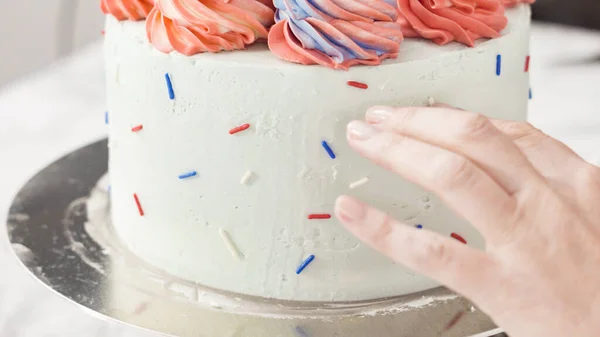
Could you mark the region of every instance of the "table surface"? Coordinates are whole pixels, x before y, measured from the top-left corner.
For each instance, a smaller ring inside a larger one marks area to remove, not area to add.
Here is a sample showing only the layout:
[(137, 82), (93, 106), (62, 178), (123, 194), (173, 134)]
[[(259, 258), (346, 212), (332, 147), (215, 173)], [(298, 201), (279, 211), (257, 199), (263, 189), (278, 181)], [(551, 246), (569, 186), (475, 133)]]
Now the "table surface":
[[(0, 92), (0, 168), (0, 224), (4, 222), (12, 198), (23, 184), (40, 169), (67, 152), (105, 136), (104, 115), (104, 73), (102, 45), (99, 41), (82, 52), (62, 61), (43, 71), (22, 79)], [(600, 163), (600, 112), (594, 97), (600, 97), (600, 32), (550, 25), (537, 24), (532, 29), (532, 77), (533, 99), (530, 104), (530, 121), (547, 133), (561, 140), (591, 162)], [(23, 271), (11, 254), (5, 230), (0, 231), (0, 336), (22, 337), (119, 336), (148, 337), (156, 335), (113, 322), (105, 321), (92, 316), (80, 308), (49, 292)]]

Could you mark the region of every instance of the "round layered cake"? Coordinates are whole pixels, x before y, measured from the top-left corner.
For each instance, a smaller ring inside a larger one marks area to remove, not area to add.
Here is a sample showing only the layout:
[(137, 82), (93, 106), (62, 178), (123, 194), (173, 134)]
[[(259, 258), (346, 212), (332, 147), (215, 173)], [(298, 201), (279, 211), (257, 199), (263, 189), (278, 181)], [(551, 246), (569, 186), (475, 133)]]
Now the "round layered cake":
[[(394, 263), (351, 236), (332, 215), (336, 197), (347, 193), (379, 208), (407, 224), (451, 236), (473, 247), (484, 248), (483, 240), (473, 227), (446, 208), (435, 196), (353, 153), (345, 140), (346, 124), (353, 119), (361, 119), (370, 105), (421, 106), (438, 101), (501, 119), (525, 120), (529, 93), (528, 69), (530, 6), (522, 4), (506, 9), (499, 3), (491, 10), (473, 5), (472, 11), (451, 4), (439, 9), (436, 1), (422, 1), (426, 14), (411, 1), (318, 3), (241, 1), (157, 0), (155, 5), (139, 0), (132, 9), (116, 1), (103, 1), (103, 7), (109, 15), (106, 24), (106, 63), (112, 218), (117, 235), (131, 252), (148, 263), (176, 277), (227, 292), (277, 300), (327, 302), (363, 301), (415, 293), (438, 286), (435, 282)], [(148, 16), (147, 21), (133, 21)]]

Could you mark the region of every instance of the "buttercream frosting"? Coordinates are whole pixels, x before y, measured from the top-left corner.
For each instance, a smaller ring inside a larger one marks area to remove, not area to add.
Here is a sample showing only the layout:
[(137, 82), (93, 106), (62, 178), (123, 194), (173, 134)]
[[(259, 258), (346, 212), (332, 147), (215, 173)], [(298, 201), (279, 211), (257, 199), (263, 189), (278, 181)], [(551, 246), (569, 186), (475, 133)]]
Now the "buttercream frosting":
[(103, 13), (113, 15), (117, 19), (121, 21), (129, 20), (134, 21), (142, 20), (146, 18), (154, 6), (154, 0), (101, 0), (101, 9)]
[(403, 38), (401, 26), (396, 22), (398, 14), (395, 0), (275, 0), (276, 13), (275, 18), (276, 23), (269, 33), (269, 48), (279, 57), (288, 61), (304, 64), (318, 64), (337, 69), (346, 69), (350, 66), (357, 64), (378, 65), (383, 59), (396, 57)]
[(268, 33), (267, 29), (273, 24), (274, 11), (270, 0), (156, 0), (156, 7), (152, 10), (147, 19), (146, 28), (148, 38), (153, 45), (161, 51), (167, 53), (176, 51), (187, 56), (204, 52), (214, 52), (243, 49), (250, 44), (261, 38), (267, 38)]
[(496, 0), (398, 0), (399, 9), (403, 18), (399, 21), (403, 28), (403, 32), (408, 36), (419, 36), (431, 40), (437, 44), (443, 45), (455, 40), (470, 47), (474, 46), (475, 39), (484, 38), (496, 38), (500, 36), (500, 31), (506, 27), (507, 23), (503, 4)]
[(536, 1), (534, 0), (503, 0), (503, 4), (507, 7), (513, 7), (521, 3), (530, 4), (532, 4)]

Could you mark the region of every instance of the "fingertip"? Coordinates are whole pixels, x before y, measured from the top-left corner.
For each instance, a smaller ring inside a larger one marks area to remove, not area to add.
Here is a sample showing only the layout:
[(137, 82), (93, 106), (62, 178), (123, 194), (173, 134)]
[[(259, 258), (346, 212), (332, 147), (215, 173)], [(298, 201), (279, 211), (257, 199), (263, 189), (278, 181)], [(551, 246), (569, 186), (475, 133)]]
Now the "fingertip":
[(335, 204), (335, 215), (343, 224), (348, 225), (352, 225), (358, 223), (364, 219), (366, 214), (366, 207), (363, 203), (356, 199), (349, 196), (343, 195), (338, 197)]

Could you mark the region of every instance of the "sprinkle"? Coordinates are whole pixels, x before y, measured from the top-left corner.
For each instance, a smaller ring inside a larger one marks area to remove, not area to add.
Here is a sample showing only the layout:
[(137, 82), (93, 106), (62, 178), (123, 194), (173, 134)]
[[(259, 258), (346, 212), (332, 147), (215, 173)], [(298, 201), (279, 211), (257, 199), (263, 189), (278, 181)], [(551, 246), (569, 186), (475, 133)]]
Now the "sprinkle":
[(532, 97), (532, 90), (530, 87), (529, 92), (529, 98), (531, 101)]
[(526, 58), (525, 65), (525, 72), (529, 72), (530, 62), (530, 57), (529, 54)]
[(109, 123), (109, 115), (108, 111), (105, 111), (104, 118), (105, 116), (104, 120), (105, 118), (105, 125), (108, 125)]
[(245, 130), (249, 129), (250, 125), (251, 124), (243, 124), (243, 125), (236, 127), (230, 130), (229, 129), (229, 134), (231, 134), (232, 135)]
[(501, 75), (502, 63), (502, 57), (499, 53), (497, 56), (496, 68), (496, 72), (497, 76), (499, 76)]
[(365, 177), (363, 178), (351, 183), (349, 186), (350, 189), (353, 189), (365, 184), (370, 181), (368, 177)]
[(171, 79), (169, 73), (165, 73), (165, 77), (168, 90), (169, 97), (172, 101), (175, 97), (174, 92), (172, 85)]
[(247, 184), (251, 177), (253, 173), (250, 171), (246, 171), (246, 172), (242, 177), (240, 180), (240, 184), (244, 185)]
[(444, 330), (444, 332), (449, 330), (453, 328), (460, 320), (464, 315), (465, 313), (465, 311), (461, 311), (453, 317), (453, 318), (446, 326)]
[(460, 235), (456, 233), (451, 233), (451, 237), (465, 244), (467, 244), (467, 241)]
[(367, 84), (355, 81), (349, 81), (346, 83), (350, 86), (355, 87), (361, 89), (367, 89), (368, 87), (368, 85)]
[(326, 151), (332, 160), (336, 158), (335, 154), (331, 148), (326, 141), (322, 141), (322, 143), (321, 143), (323, 147)]
[(296, 271), (296, 274), (299, 274), (314, 260), (315, 256), (313, 255), (311, 255), (299, 265)]
[(308, 337), (308, 335), (302, 327), (298, 326), (297, 325), (295, 329), (297, 334), (300, 337)]
[(238, 259), (242, 259), (242, 256), (238, 248), (233, 241), (229, 233), (225, 229), (221, 228), (220, 227), (219, 232), (219, 233), (221, 237), (225, 243), (228, 249), (233, 256)]
[(309, 214), (308, 217), (309, 220), (322, 219), (330, 219), (331, 217), (331, 215), (329, 214)]
[(435, 105), (435, 101), (433, 97), (429, 97), (428, 100), (428, 105), (431, 106)]
[(423, 229), (423, 226), (420, 224), (418, 224), (414, 226), (418, 229)]
[(107, 189), (107, 193), (109, 193), (110, 195), (111, 191), (111, 185), (108, 185)]
[(137, 208), (139, 212), (140, 216), (144, 216), (144, 211), (142, 207), (138, 197), (136, 193), (133, 194), (133, 195)]
[(143, 125), (139, 124), (141, 125), (139, 125), (132, 127), (131, 131), (133, 132), (137, 132), (142, 130), (143, 129)]
[(197, 172), (195, 171), (191, 171), (182, 174), (177, 177), (181, 180), (188, 178), (193, 177), (197, 175)]
[(104, 35), (105, 35), (105, 30), (101, 30), (101, 34)]

